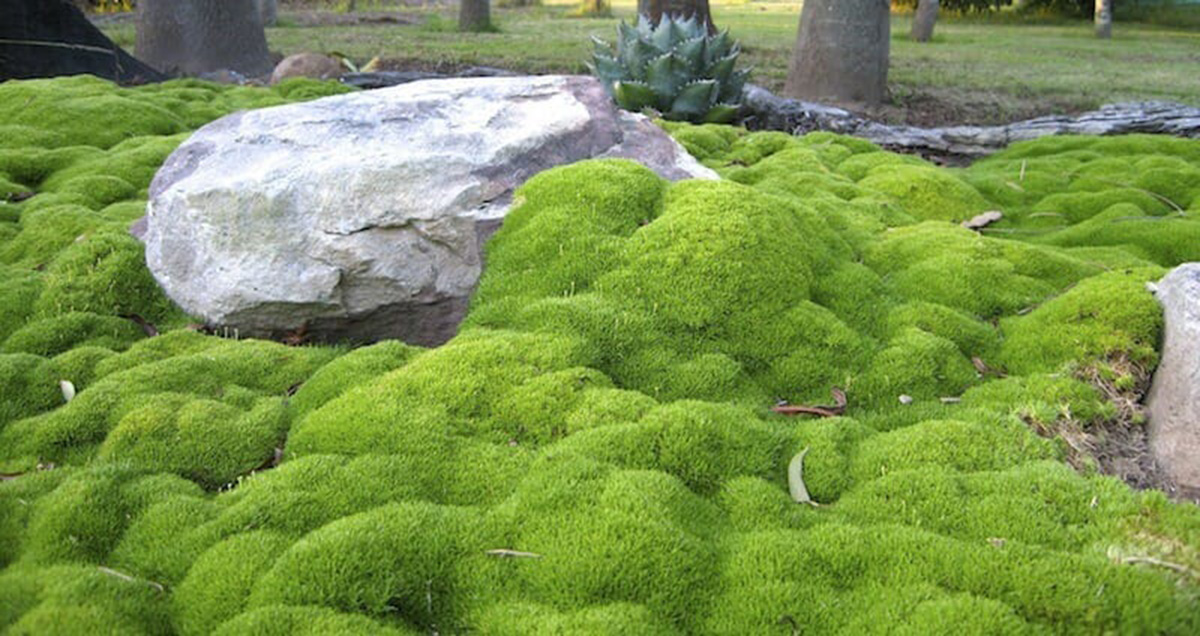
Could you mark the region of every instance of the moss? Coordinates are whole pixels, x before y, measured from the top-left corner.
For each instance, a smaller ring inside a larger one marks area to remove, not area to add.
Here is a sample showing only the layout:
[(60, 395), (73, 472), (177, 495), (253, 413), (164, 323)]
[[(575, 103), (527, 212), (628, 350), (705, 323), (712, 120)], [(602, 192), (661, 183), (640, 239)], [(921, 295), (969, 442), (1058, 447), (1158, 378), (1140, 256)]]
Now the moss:
[[(42, 470), (23, 475), (19, 478), (0, 482), (0, 568), (5, 568), (17, 561), (27, 536), (27, 528), (34, 509), (32, 502), (54, 490), (70, 475), (71, 470)], [(9, 622), (15, 617), (5, 605), (5, 593), (0, 593), (0, 626), (7, 624), (3, 617), (8, 616)]]
[(274, 562), (292, 543), (288, 537), (265, 531), (257, 531), (236, 535), (216, 545), (199, 557), (171, 597), (173, 622), (178, 633), (185, 636), (209, 634), (218, 626), (244, 611), (252, 589), (271, 567)]
[(49, 318), (31, 322), (8, 337), (0, 346), (0, 350), (15, 353), (27, 353), (51, 357), (78, 347), (101, 347), (113, 350), (123, 350), (139, 339), (145, 337), (145, 333), (131, 320), (114, 316), (105, 316), (83, 312), (72, 312)]
[(531, 635), (576, 634), (583, 636), (612, 636), (635, 633), (650, 636), (665, 636), (681, 632), (664, 623), (652, 612), (642, 605), (619, 603), (589, 607), (569, 612), (560, 612), (548, 607), (529, 603), (510, 603), (491, 606), (483, 612), (478, 622), (478, 629), (487, 634), (518, 636)]
[(197, 400), (185, 395), (164, 393), (152, 396), (123, 417), (101, 445), (98, 455), (99, 459), (120, 460), (150, 472), (171, 472), (196, 482), (209, 489), (215, 489), (233, 483), (236, 478), (270, 462), (286, 431), (287, 419), (281, 398), (260, 399), (249, 412), (215, 400)]
[[(333, 356), (333, 351), (307, 348), (291, 348), (272, 343), (249, 341), (232, 342), (209, 339), (220, 344), (204, 352), (187, 354), (143, 364), (121, 372), (102, 373), (106, 367), (117, 364), (123, 356), (114, 356), (98, 364), (96, 372), (100, 379), (63, 408), (36, 420), (25, 420), (0, 432), (5, 456), (36, 455), (51, 461), (78, 461), (86, 459), (127, 414), (141, 407), (150, 395), (172, 393), (220, 401), (243, 410), (249, 410), (258, 398), (273, 395), (282, 397), (289, 387), (298, 384)], [(157, 343), (161, 338), (150, 339), (147, 349), (132, 351), (124, 355), (136, 355), (184, 343), (199, 344), (191, 337), (175, 338), (169, 342)], [(259, 461), (271, 455), (269, 445)], [(221, 451), (212, 450), (214, 459)]]
[(319, 636), (327, 634), (361, 634), (365, 636), (400, 636), (417, 634), (422, 632), (384, 624), (358, 614), (344, 613), (321, 607), (270, 606), (248, 611), (224, 623), (212, 633), (217, 636), (241, 636), (249, 634), (257, 636)]
[(859, 187), (880, 192), (892, 198), (910, 215), (921, 220), (964, 221), (990, 208), (988, 202), (970, 185), (944, 172), (931, 168), (908, 165), (888, 165), (885, 169), (875, 168), (858, 182)]
[[(836, 632), (859, 622), (864, 606), (884, 612), (895, 603), (895, 590), (912, 590), (919, 585), (936, 594), (936, 587), (1003, 603), (1035, 628), (1043, 631), (1125, 629), (1185, 632), (1196, 619), (1188, 601), (1177, 599), (1170, 583), (1148, 572), (1111, 567), (1103, 557), (1070, 555), (1008, 543), (999, 549), (983, 541), (966, 543), (913, 529), (889, 525), (860, 528), (839, 524), (825, 524), (809, 530), (748, 533), (739, 537), (724, 578), (724, 591), (714, 600), (704, 630), (716, 634), (760, 632), (790, 628), (821, 633)], [(1113, 603), (1097, 605), (1097, 591)], [(995, 614), (999, 608), (988, 602), (989, 613)]]
[(455, 610), (463, 603), (453, 564), (469, 551), (485, 549), (474, 530), (479, 516), (470, 510), (419, 503), (391, 504), (338, 520), (310, 534), (286, 550), (253, 587), (249, 606), (260, 607), (279, 604), (314, 605), (377, 616), (399, 616), (418, 628), (454, 629)]
[(196, 560), (208, 545), (188, 538), (190, 533), (218, 515), (219, 507), (215, 501), (198, 496), (193, 492), (170, 496), (150, 505), (132, 522), (110, 554), (109, 561), (116, 568), (170, 587), (178, 585)]
[(680, 481), (656, 471), (618, 471), (571, 454), (557, 453), (537, 465), (509, 500), (495, 507), (489, 516), (487, 535), (493, 545), (511, 546), (543, 556), (539, 559), (481, 560), (470, 567), (478, 588), (564, 609), (620, 602), (641, 603), (674, 626), (686, 630), (696, 628), (694, 608), (701, 606), (717, 570), (715, 547), (708, 539), (722, 529), (718, 509), (689, 491)]
[(1114, 416), (1114, 407), (1102, 397), (1095, 388), (1074, 378), (1058, 375), (1039, 374), (1029, 376), (1011, 377), (985, 383), (970, 389), (962, 397), (962, 405), (968, 407), (981, 407), (1005, 413), (1016, 414), (1024, 418), (1044, 423), (1070, 418), (1086, 423), (1108, 418)]
[(421, 350), (398, 341), (386, 341), (372, 346), (359, 348), (339, 357), (322, 367), (298, 389), (290, 401), (293, 416), (298, 419), (342, 394), (348, 390), (404, 365)]
[(1062, 295), (1048, 301), (1029, 314), (1003, 320), (1000, 326), (1006, 337), (1001, 350), (1001, 360), (1011, 372), (1022, 374), (1057, 371), (1066, 364), (1087, 364), (1125, 357), (1147, 369), (1153, 367), (1157, 360), (1156, 349), (1162, 327), (1162, 312), (1145, 283), (1161, 276), (1161, 269), (1139, 269), (1113, 272), (1086, 279)]
[(72, 474), (51, 493), (40, 499), (30, 520), (23, 556), (33, 562), (47, 564), (62, 562), (102, 563), (134, 516), (147, 506), (167, 497), (180, 494), (198, 494), (198, 488), (184, 480), (167, 476), (157, 477), (141, 477), (137, 472), (118, 465), (101, 465)]
[(609, 426), (577, 433), (558, 447), (625, 468), (650, 469), (664, 472), (678, 478), (692, 490), (703, 495), (713, 495), (724, 481), (739, 476), (754, 476), (781, 482), (790, 456), (786, 436), (760, 421), (753, 412), (733, 407), (706, 403), (682, 401), (659, 407), (649, 412), (637, 423)]
[(82, 206), (66, 205), (43, 208), (25, 212), (21, 218), (21, 232), (13, 239), (0, 248), (0, 261), (25, 267), (44, 266), (63, 250), (81, 238), (85, 238), (102, 225), (102, 220), (92, 211)]
[(0, 265), (0, 342), (7, 339), (11, 334), (22, 326), (33, 311), (33, 304), (42, 291), (41, 277), (38, 273), (22, 269)]
[[(8, 626), (6, 633), (27, 635), (44, 634), (84, 635), (97, 633), (138, 635), (171, 634), (163, 593), (150, 582), (131, 578), (117, 571), (73, 566), (50, 567), (13, 572), (36, 584), (24, 586), (22, 604), (30, 604), (15, 622)], [(0, 581), (0, 586), (11, 589), (9, 581)]]
[(90, 345), (76, 347), (56, 356), (52, 360), (52, 366), (60, 377), (71, 382), (77, 391), (82, 391), (92, 384), (96, 377), (96, 367), (113, 356), (117, 355), (114, 351), (105, 347)]
[(952, 341), (915, 328), (908, 328), (891, 340), (886, 348), (874, 358), (869, 369), (851, 386), (851, 395), (855, 400), (862, 396), (869, 405), (895, 404), (901, 394), (917, 399), (935, 399), (957, 396), (977, 381), (977, 371)]
[(70, 311), (89, 312), (107, 315), (137, 314), (153, 322), (164, 322), (170, 319), (179, 320), (182, 314), (167, 299), (145, 266), (143, 245), (127, 233), (106, 233), (93, 235), (64, 249), (46, 270), (44, 291), (34, 307), (41, 315), (53, 315)]
[(850, 466), (851, 474), (859, 484), (892, 472), (930, 467), (969, 472), (1004, 469), (1037, 460), (1054, 458), (1058, 455), (1050, 443), (1039, 437), (1019, 420), (1002, 418), (991, 421), (968, 422), (949, 420), (924, 422), (872, 437), (859, 445)]
[(49, 409), (62, 403), (63, 399), (59, 383), (62, 378), (55, 377), (54, 369), (43, 357), (27, 354), (0, 354), (0, 431), (8, 423)]

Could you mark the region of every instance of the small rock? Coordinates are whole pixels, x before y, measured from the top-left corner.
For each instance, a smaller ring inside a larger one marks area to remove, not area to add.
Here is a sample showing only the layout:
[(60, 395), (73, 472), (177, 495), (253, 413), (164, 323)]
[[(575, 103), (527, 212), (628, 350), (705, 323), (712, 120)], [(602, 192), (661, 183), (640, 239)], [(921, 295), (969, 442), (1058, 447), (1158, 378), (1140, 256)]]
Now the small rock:
[(332, 57), (314, 53), (299, 53), (284, 58), (275, 68), (271, 77), (270, 83), (274, 85), (285, 79), (295, 77), (304, 77), (316, 79), (334, 79), (340, 77), (345, 70), (341, 62)]
[(910, 405), (914, 400), (912, 397), (906, 394), (903, 394), (898, 397), (900, 403), (904, 405)]

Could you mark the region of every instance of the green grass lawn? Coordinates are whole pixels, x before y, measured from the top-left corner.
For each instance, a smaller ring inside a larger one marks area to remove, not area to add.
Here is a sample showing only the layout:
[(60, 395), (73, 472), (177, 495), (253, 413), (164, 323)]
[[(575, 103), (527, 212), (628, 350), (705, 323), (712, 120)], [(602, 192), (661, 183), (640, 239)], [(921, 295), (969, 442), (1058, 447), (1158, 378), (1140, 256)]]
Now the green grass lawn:
[[(1049, 113), (1077, 112), (1118, 100), (1171, 100), (1200, 105), (1200, 30), (1118, 23), (1113, 41), (1096, 40), (1087, 22), (1030, 23), (943, 18), (932, 43), (918, 44), (907, 40), (910, 18), (894, 16), (890, 85), (893, 102), (877, 114), (891, 121), (921, 124), (954, 123), (994, 123)], [(590, 49), (589, 35), (612, 38), (617, 20), (633, 18), (634, 3), (620, 0), (611, 19), (568, 18), (574, 3), (527, 9), (492, 9), (500, 33), (471, 35), (454, 32), (454, 9), (411, 9), (416, 25), (372, 24), (349, 26), (301, 27), (285, 13), (280, 26), (267, 30), (272, 49), (287, 54), (304, 51), (340, 52), (361, 61), (380, 55), (394, 66), (447, 69), (465, 65), (490, 65), (532, 72), (586, 72), (584, 60)], [(757, 69), (753, 80), (775, 91), (782, 88), (798, 22), (800, 3), (713, 4), (714, 20), (743, 41), (745, 62)], [(105, 29), (121, 44), (133, 47), (133, 26), (127, 23)]]

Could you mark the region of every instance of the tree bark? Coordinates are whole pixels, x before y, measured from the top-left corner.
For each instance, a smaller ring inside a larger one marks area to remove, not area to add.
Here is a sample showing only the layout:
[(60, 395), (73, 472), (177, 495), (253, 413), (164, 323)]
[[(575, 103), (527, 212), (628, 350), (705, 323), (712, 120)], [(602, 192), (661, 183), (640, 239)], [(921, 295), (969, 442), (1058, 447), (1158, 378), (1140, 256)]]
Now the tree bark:
[(911, 34), (912, 39), (918, 42), (927, 42), (932, 38), (939, 10), (939, 0), (920, 0), (914, 18)]
[(710, 34), (716, 33), (716, 27), (712, 21), (709, 0), (638, 0), (638, 13), (648, 19), (652, 25), (656, 26), (665, 14), (678, 18), (692, 17), (697, 20), (705, 23)]
[(136, 52), (148, 63), (164, 71), (197, 74), (226, 69), (254, 77), (265, 75), (273, 69), (256, 0), (141, 0), (138, 7)]
[(1164, 102), (1125, 103), (1105, 106), (1097, 110), (1074, 116), (1048, 116), (997, 126), (951, 126), (943, 128), (925, 128), (887, 125), (861, 117), (842, 109), (777, 96), (762, 88), (753, 85), (745, 87), (743, 105), (749, 115), (744, 122), (747, 128), (777, 130), (799, 135), (815, 131), (826, 131), (863, 138), (895, 151), (919, 154), (939, 162), (957, 164), (996, 152), (1015, 142), (1052, 135), (1110, 135), (1144, 133), (1200, 139), (1200, 108)]
[(1102, 39), (1109, 39), (1112, 35), (1112, 0), (1095, 0), (1095, 9), (1094, 16), (1096, 36)]
[(0, 81), (69, 75), (90, 74), (124, 84), (137, 84), (164, 80), (164, 76), (126, 53), (95, 27), (75, 4), (66, 0), (6, 0), (0, 3)]
[(256, 0), (258, 7), (261, 20), (264, 27), (276, 25), (278, 11), (277, 0)]
[(845, 105), (864, 106), (878, 105), (885, 98), (890, 46), (890, 0), (807, 0), (803, 5), (797, 37), (784, 90), (786, 95), (800, 99)]
[(490, 18), (490, 7), (489, 0), (461, 0), (460, 7), (458, 30), (466, 32), (480, 32), (492, 30), (492, 24)]

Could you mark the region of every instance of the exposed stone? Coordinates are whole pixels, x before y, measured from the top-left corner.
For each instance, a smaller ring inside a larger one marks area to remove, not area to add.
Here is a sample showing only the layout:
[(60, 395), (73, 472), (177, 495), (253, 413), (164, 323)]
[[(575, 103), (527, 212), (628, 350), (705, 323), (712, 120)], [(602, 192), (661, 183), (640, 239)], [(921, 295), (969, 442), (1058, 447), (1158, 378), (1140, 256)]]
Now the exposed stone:
[(1160, 465), (1180, 489), (1186, 493), (1200, 493), (1200, 263), (1188, 263), (1176, 268), (1157, 284), (1155, 293), (1164, 309), (1165, 325), (1161, 361), (1155, 374), (1148, 397), (1150, 447)]
[(298, 53), (287, 57), (277, 64), (271, 76), (270, 83), (274, 85), (285, 79), (295, 77), (304, 77), (316, 79), (335, 79), (341, 76), (345, 69), (337, 59), (325, 55), (314, 53)]
[(167, 159), (152, 184), (145, 235), (148, 267), (172, 299), (212, 326), (236, 329), (244, 336), (371, 340), (394, 337), (418, 344), (437, 345), (453, 335), (482, 269), (482, 245), (507, 214), (514, 189), (534, 174), (551, 167), (593, 157), (625, 157), (638, 160), (665, 178), (717, 178), (647, 118), (617, 110), (599, 82), (587, 77), (545, 76), (535, 77), (434, 80), (230, 115), (199, 130)]

